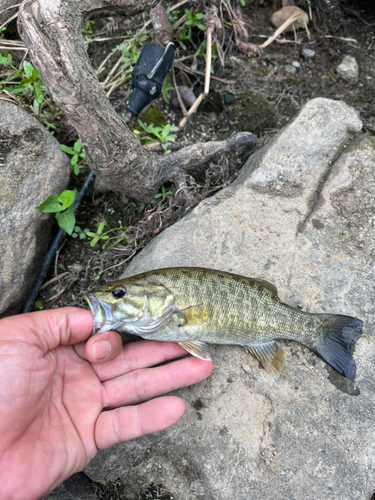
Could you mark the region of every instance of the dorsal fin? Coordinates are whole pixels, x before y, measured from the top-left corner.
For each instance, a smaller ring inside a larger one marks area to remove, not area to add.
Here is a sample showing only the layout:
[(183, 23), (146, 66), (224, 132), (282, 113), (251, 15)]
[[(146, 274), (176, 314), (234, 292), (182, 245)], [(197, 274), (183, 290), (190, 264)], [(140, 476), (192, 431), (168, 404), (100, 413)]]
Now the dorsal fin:
[(274, 296), (277, 298), (278, 298), (278, 292), (276, 286), (265, 280), (252, 279), (252, 281), (259, 285), (261, 287), (269, 291)]

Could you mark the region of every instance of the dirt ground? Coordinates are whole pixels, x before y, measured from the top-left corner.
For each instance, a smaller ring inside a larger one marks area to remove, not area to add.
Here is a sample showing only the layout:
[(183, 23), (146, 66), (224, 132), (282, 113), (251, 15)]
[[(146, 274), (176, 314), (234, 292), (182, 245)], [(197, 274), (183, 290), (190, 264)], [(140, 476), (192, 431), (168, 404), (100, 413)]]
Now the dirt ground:
[[(372, 1), (337, 2), (339, 8), (327, 11), (328, 0), (311, 1), (313, 21), (310, 25), (310, 41), (304, 30), (298, 30), (296, 40), (293, 32), (281, 37), (286, 43), (273, 43), (265, 49), (260, 57), (246, 57), (232, 44), (226, 55), (224, 69), (216, 63), (214, 76), (232, 82), (228, 85), (212, 79), (210, 96), (199, 109), (186, 129), (178, 133), (178, 140), (202, 141), (223, 139), (236, 131), (251, 131), (260, 138), (259, 144), (263, 145), (270, 137), (287, 124), (308, 100), (317, 97), (343, 100), (357, 110), (368, 133), (375, 134), (374, 102), (375, 98), (375, 6)], [(100, 222), (105, 222), (105, 230), (119, 228), (111, 234), (125, 237), (127, 241), (122, 241), (108, 251), (102, 250), (103, 241), (91, 248), (88, 239), (66, 237), (39, 297), (44, 308), (72, 305), (86, 307), (82, 295), (106, 282), (117, 279), (135, 254), (164, 229), (184, 214), (174, 202), (174, 185), (164, 186), (166, 194), (159, 197), (155, 206), (140, 206), (109, 192), (102, 193), (98, 188), (85, 199), (77, 215), (77, 226), (95, 232)], [(238, 151), (199, 167), (193, 174), (190, 184), (199, 201), (233, 180), (248, 155), (246, 151)], [(250, 42), (260, 45), (274, 30), (268, 19), (281, 1), (249, 1), (243, 10)], [(142, 119), (177, 125), (183, 116), (179, 109), (168, 106), (160, 97)], [(337, 77), (336, 68), (346, 54), (353, 56), (358, 63), (360, 70), (359, 82), (355, 86)], [(118, 43), (118, 38), (109, 41), (90, 44), (89, 53), (94, 69)], [(114, 92), (110, 98), (118, 113), (123, 114), (131, 91), (130, 82)], [(129, 20), (115, 19), (111, 24), (111, 36), (121, 36), (133, 24), (141, 23), (141, 17)], [(65, 143), (76, 139), (73, 128), (65, 126), (57, 139)], [(192, 76), (188, 83), (193, 86), (197, 96), (203, 80)], [(72, 183), (71, 188), (79, 188), (87, 173), (81, 173)], [(302, 55), (302, 48), (314, 50), (314, 58), (306, 60)], [(306, 0), (295, 3), (306, 9)], [(97, 21), (96, 26), (102, 26), (109, 20)], [(134, 120), (129, 126), (133, 129), (138, 126)], [(60, 278), (51, 282), (56, 276)]]

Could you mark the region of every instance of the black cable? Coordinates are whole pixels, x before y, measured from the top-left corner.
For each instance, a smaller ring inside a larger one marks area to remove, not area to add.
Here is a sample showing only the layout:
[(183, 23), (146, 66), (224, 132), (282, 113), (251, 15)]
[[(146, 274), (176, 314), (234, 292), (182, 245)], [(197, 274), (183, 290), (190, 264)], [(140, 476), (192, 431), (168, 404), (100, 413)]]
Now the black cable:
[[(23, 308), (22, 313), (30, 312), (34, 304), (39, 292), (39, 290), (46, 277), (48, 271), (55, 257), (56, 253), (62, 242), (66, 234), (64, 230), (60, 228), (57, 232), (53, 240), (45, 257), (42, 267), (30, 293)], [(74, 210), (76, 211), (79, 207), (82, 201), (95, 177), (94, 173), (91, 171), (87, 177), (76, 198), (74, 204)]]

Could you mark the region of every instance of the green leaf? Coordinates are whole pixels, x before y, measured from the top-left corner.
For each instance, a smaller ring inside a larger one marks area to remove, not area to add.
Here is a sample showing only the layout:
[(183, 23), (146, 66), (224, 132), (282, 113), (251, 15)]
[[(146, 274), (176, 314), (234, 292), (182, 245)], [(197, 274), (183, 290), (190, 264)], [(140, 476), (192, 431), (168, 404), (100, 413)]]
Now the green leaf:
[(78, 155), (76, 153), (72, 156), (71, 161), (71, 165), (73, 166), (77, 164), (78, 160)]
[(162, 131), (162, 137), (165, 138), (169, 134), (171, 126), (172, 125), (169, 124), (165, 125), (165, 126)]
[(98, 227), (97, 234), (97, 235), (101, 235), (102, 231), (103, 233), (104, 226), (104, 222), (101, 222)]
[(33, 68), (31, 76), (31, 80), (34, 82), (35, 82), (38, 76), (39, 76), (37, 70), (34, 68)]
[(34, 89), (35, 99), (39, 105), (44, 99), (44, 96), (41, 90), (39, 85), (35, 83), (34, 85)]
[(205, 31), (206, 29), (206, 27), (204, 25), (200, 24), (196, 24), (196, 25), (200, 30)]
[(73, 169), (74, 175), (78, 175), (80, 171), (80, 169), (79, 165), (74, 165)]
[(80, 139), (79, 139), (75, 142), (74, 146), (74, 150), (76, 153), (80, 153), (82, 147)]
[(24, 61), (23, 65), (24, 71), (27, 77), (30, 78), (32, 77), (33, 69), (34, 69), (32, 65), (29, 62), (25, 61)]
[(65, 145), (60, 145), (60, 148), (62, 151), (71, 155), (74, 155), (75, 153), (73, 149)]
[(57, 213), (62, 211), (63, 210), (62, 206), (59, 202), (59, 196), (55, 194), (49, 196), (44, 202), (35, 208), (38, 210), (42, 213)]
[(67, 232), (70, 236), (72, 233), (75, 225), (76, 219), (75, 220), (74, 210), (72, 206), (71, 206), (66, 210), (56, 215), (56, 218), (60, 228)]
[(99, 239), (100, 238), (96, 236), (95, 239), (94, 237), (90, 243), (91, 248), (92, 247), (95, 246)]
[(27, 79), (23, 79), (19, 84), (19, 88), (20, 87), (24, 88), (30, 86), (31, 84), (31, 80), (29, 78), (25, 78)]
[(76, 193), (70, 190), (66, 190), (62, 192), (58, 198), (59, 203), (60, 202), (62, 206), (62, 210), (66, 209), (72, 205), (74, 201)]
[(204, 16), (204, 14), (202, 13), (196, 13), (195, 15), (195, 19), (198, 20), (203, 18)]
[(92, 238), (94, 238), (96, 235), (97, 234), (89, 231), (85, 233), (88, 234), (86, 235)]

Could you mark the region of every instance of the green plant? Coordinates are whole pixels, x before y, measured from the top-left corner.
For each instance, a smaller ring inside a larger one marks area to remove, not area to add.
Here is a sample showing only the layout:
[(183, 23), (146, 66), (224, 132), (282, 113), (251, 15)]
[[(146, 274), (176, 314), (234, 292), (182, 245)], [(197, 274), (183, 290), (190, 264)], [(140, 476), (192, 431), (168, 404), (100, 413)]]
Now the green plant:
[(161, 186), (161, 193), (156, 194), (155, 197), (154, 195), (155, 199), (157, 199), (161, 197), (163, 201), (164, 200), (165, 200), (167, 195), (171, 195), (172, 193), (172, 191), (171, 191), (166, 192), (165, 189), (164, 185)]
[(187, 47), (184, 41), (191, 41), (191, 30), (189, 27), (188, 31), (184, 25), (182, 32), (179, 33), (178, 38), (179, 45), (180, 45), (182, 49), (186, 51), (187, 49)]
[(166, 104), (170, 105), (170, 102), (167, 96), (167, 94), (170, 90), (174, 90), (174, 86), (172, 86), (169, 82), (169, 75), (166, 75), (168, 76), (164, 79), (162, 87), (162, 97)]
[(89, 40), (89, 35), (94, 35), (94, 31), (95, 21), (88, 20), (84, 25), (82, 29), (82, 34), (85, 42), (86, 44)]
[(60, 149), (67, 154), (71, 155), (71, 164), (73, 167), (74, 175), (78, 175), (81, 169), (87, 164), (85, 160), (85, 153), (81, 152), (82, 148), (80, 138), (74, 144), (73, 149), (65, 145), (60, 145)]
[(41, 310), (43, 309), (43, 305), (41, 301), (36, 301), (34, 305), (36, 309)]
[(192, 28), (196, 27), (197, 28), (204, 31), (206, 30), (206, 27), (199, 21), (204, 17), (203, 13), (200, 13), (196, 11), (195, 10), (193, 14), (192, 15), (188, 9), (185, 9), (185, 14), (187, 18), (187, 21), (185, 22), (186, 26), (188, 26)]
[[(109, 250), (122, 241), (128, 242), (123, 233), (120, 235), (108, 236), (112, 233), (118, 231), (124, 231), (126, 228), (123, 227), (121, 221), (118, 221), (119, 227), (114, 228), (107, 231), (103, 232), (105, 225), (105, 220), (99, 223), (96, 233), (88, 232), (86, 233), (88, 237), (92, 238), (91, 243), (90, 241), (90, 246), (93, 247), (101, 240), (105, 242), (101, 249), (107, 251)], [(111, 240), (117, 240), (110, 245), (106, 247)]]
[[(4, 64), (11, 68), (13, 71), (6, 80), (0, 81), (0, 88), (8, 91), (13, 94), (23, 94), (27, 97), (29, 92), (33, 98), (33, 106), (36, 112), (40, 115), (41, 108), (41, 104), (45, 98), (47, 91), (37, 70), (28, 62), (24, 60), (23, 68), (19, 69), (15, 68), (12, 64), (12, 57), (7, 51), (3, 57), (0, 53), (0, 64)], [(21, 82), (13, 82), (17, 79), (21, 79)]]
[(62, 229), (70, 235), (71, 235), (75, 226), (75, 218), (73, 205), (76, 193), (70, 190), (65, 190), (60, 195), (54, 194), (48, 197), (43, 203), (36, 207), (41, 213), (54, 213), (59, 226)]
[(79, 226), (75, 226), (74, 229), (74, 230), (71, 235), (74, 238), (80, 237), (78, 238), (82, 240), (85, 239), (86, 239), (87, 235), (90, 231), (90, 230), (86, 228), (87, 229), (82, 230)]
[[(134, 133), (138, 135), (141, 141), (147, 144), (155, 143), (156, 142), (160, 142), (164, 150), (164, 154), (168, 154), (171, 152), (168, 148), (166, 143), (171, 142), (175, 142), (177, 135), (170, 132), (175, 132), (179, 130), (179, 128), (175, 126), (168, 124), (163, 127), (157, 127), (153, 124), (147, 124), (138, 119), (138, 124), (144, 133), (138, 130), (134, 130)], [(144, 134), (153, 134), (154, 138)]]

